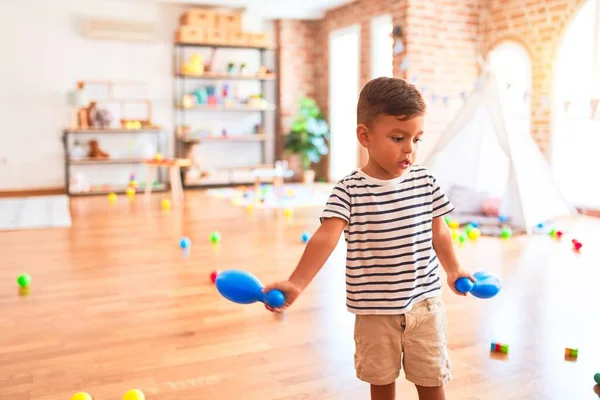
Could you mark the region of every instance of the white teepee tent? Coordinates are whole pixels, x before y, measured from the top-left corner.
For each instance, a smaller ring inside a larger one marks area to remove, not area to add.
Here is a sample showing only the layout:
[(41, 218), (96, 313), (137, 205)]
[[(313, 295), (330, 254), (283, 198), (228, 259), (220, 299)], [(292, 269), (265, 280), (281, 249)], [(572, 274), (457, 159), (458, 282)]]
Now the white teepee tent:
[(504, 111), (494, 74), (487, 64), (479, 86), (470, 96), (435, 145), (427, 158), (422, 164), (431, 170), (442, 187), (447, 191), (454, 186), (500, 198), (500, 215), (508, 219), (508, 224), (515, 229), (529, 233), (540, 223), (544, 223), (556, 217), (570, 215), (576, 211), (569, 205), (553, 181), (551, 170), (527, 129), (514, 118), (509, 118)]

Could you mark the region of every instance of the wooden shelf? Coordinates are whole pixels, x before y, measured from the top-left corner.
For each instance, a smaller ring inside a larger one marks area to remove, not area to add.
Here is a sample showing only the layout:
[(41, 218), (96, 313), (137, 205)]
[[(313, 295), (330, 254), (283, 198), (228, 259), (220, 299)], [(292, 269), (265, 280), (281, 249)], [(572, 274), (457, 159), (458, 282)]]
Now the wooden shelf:
[(97, 159), (86, 158), (82, 159), (70, 159), (68, 164), (75, 165), (87, 165), (108, 164), (133, 164), (142, 163), (146, 160), (143, 158), (127, 158)]
[(196, 47), (219, 48), (243, 49), (258, 50), (274, 50), (275, 46), (271, 45), (265, 46), (238, 45), (232, 44), (227, 44), (205, 43), (190, 43), (176, 42), (173, 44), (177, 47)]
[(180, 73), (176, 74), (176, 77), (187, 79), (214, 80), (251, 80), (266, 81), (270, 81), (275, 79), (275, 74), (263, 75), (241, 75), (237, 74), (215, 73), (208, 73), (208, 72), (201, 75)]
[(273, 111), (276, 109), (275, 105), (270, 104), (266, 106), (249, 106), (244, 104), (236, 105), (227, 105), (219, 104), (215, 105), (204, 104), (200, 105), (194, 105), (190, 107), (176, 106), (177, 110), (202, 111), (228, 111), (239, 112), (262, 111)]
[(204, 137), (180, 138), (179, 139), (181, 142), (195, 144), (193, 143), (218, 142), (252, 142), (265, 141), (273, 138), (273, 135), (253, 134), (248, 134), (246, 135), (230, 135), (226, 136)]
[(153, 128), (132, 129), (116, 128), (98, 128), (76, 129), (66, 129), (63, 133), (74, 134), (96, 134), (101, 133), (116, 134), (133, 133), (131, 134), (144, 133), (161, 133), (161, 127), (155, 127)]

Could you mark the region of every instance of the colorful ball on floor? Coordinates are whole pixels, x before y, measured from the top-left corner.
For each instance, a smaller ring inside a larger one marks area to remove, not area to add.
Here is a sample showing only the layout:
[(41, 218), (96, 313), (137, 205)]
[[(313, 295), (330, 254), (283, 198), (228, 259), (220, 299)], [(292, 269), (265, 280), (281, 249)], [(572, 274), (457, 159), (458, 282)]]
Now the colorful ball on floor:
[(136, 192), (135, 188), (131, 187), (128, 187), (126, 190), (126, 195), (130, 198), (134, 197), (136, 193)]
[(311, 235), (310, 232), (306, 231), (302, 233), (301, 239), (303, 243), (307, 243), (310, 239)]
[(221, 240), (221, 236), (220, 232), (216, 231), (215, 231), (211, 233), (210, 238), (211, 243), (216, 244), (220, 242)]
[(79, 393), (75, 393), (71, 398), (71, 400), (93, 400), (91, 396), (87, 393), (83, 392), (77, 392)]
[(511, 237), (512, 235), (512, 230), (508, 227), (503, 227), (500, 233), (500, 237), (504, 239), (507, 239)]
[(182, 249), (186, 249), (190, 247), (191, 245), (191, 241), (188, 237), (184, 237), (180, 239), (180, 246)]
[(598, 374), (597, 372), (594, 376), (594, 380), (599, 386), (600, 384), (600, 371)]
[(18, 285), (22, 288), (28, 288), (31, 282), (31, 277), (27, 274), (22, 274), (18, 276), (17, 281)]
[(458, 240), (459, 244), (464, 244), (466, 240), (466, 238), (467, 238), (465, 233), (460, 233), (458, 237)]
[(171, 201), (168, 199), (163, 199), (161, 203), (163, 209), (166, 210), (170, 209), (171, 207)]
[(287, 208), (284, 210), (284, 214), (287, 218), (288, 217), (292, 216), (294, 212), (293, 209), (289, 208)]
[(109, 193), (108, 195), (108, 199), (111, 204), (114, 204), (117, 200), (117, 194), (115, 193)]
[(481, 233), (479, 229), (477, 228), (471, 228), (467, 233), (469, 239), (473, 240), (473, 241), (478, 239), (481, 235)]
[(460, 227), (460, 223), (459, 222), (455, 220), (451, 220), (448, 224), (448, 226), (452, 229), (458, 229)]
[(133, 389), (126, 392), (122, 398), (122, 400), (145, 400), (145, 396), (142, 391), (141, 391), (137, 389)]
[(453, 241), (457, 241), (460, 234), (458, 230), (456, 229), (451, 229), (451, 233), (452, 239)]
[(217, 277), (220, 272), (221, 271), (215, 270), (217, 271), (212, 271), (210, 275), (211, 282), (214, 284), (216, 281)]

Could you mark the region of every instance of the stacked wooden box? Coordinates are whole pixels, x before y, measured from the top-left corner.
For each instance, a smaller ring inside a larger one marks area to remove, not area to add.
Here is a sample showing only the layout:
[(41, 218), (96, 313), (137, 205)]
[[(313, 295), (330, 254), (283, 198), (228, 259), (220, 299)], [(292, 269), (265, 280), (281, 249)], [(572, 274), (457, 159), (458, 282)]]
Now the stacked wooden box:
[(264, 32), (244, 32), (242, 28), (242, 15), (238, 13), (231, 13), (219, 12), (208, 9), (193, 9), (185, 12), (180, 21), (180, 26), (176, 35), (176, 43), (220, 45), (262, 47), (270, 47), (272, 44), (268, 33)]

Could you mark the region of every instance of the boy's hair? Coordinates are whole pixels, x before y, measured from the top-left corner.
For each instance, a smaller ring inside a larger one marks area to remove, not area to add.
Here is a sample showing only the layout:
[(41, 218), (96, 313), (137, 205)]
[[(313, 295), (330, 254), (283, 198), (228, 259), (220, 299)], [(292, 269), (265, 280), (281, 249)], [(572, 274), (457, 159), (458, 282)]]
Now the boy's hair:
[(408, 120), (424, 114), (426, 110), (426, 105), (421, 94), (417, 88), (403, 79), (384, 77), (379, 77), (368, 82), (361, 91), (357, 107), (357, 123), (369, 126), (381, 115), (390, 115), (402, 117), (402, 120)]

